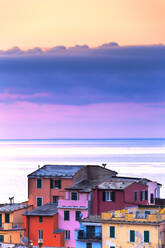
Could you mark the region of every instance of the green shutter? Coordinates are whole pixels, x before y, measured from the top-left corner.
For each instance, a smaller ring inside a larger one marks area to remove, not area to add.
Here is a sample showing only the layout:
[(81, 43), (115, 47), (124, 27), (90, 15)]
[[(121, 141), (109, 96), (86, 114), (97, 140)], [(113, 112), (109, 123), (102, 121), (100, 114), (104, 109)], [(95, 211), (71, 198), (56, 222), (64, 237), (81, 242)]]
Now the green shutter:
[(135, 242), (135, 231), (134, 230), (130, 230), (130, 242)]
[(115, 227), (114, 226), (110, 226), (110, 238), (115, 238)]
[(38, 208), (40, 206), (42, 206), (42, 199), (43, 198), (39, 197), (37, 199), (37, 204)]
[(61, 180), (58, 180), (58, 188), (61, 189)]
[(76, 218), (75, 218), (77, 221), (81, 219), (80, 218), (81, 211), (76, 211)]
[(104, 190), (102, 193), (102, 200), (105, 201), (105, 199), (106, 195), (105, 197), (106, 192)]
[(69, 220), (69, 211), (64, 211), (64, 220)]
[(50, 179), (50, 187), (52, 190), (53, 186), (53, 179)]
[(115, 201), (115, 192), (113, 190), (111, 193), (111, 201)]
[(5, 223), (10, 223), (10, 218), (8, 213), (5, 213)]
[(145, 243), (149, 243), (149, 231), (144, 231), (144, 241)]
[(41, 179), (37, 179), (37, 188), (42, 188), (42, 180)]
[(4, 242), (4, 235), (0, 235), (0, 242)]

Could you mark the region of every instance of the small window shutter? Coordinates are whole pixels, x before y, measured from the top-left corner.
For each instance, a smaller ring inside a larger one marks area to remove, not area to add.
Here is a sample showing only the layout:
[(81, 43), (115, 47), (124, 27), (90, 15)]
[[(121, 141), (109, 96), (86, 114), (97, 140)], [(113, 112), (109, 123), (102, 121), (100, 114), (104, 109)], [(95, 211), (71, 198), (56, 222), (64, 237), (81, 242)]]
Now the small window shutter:
[(149, 243), (149, 231), (144, 231), (144, 241), (145, 243)]
[(145, 191), (145, 200), (148, 200), (148, 191)]
[(135, 242), (135, 231), (134, 230), (130, 230), (130, 242)]
[(105, 201), (106, 199), (106, 194), (105, 196), (106, 192), (104, 191), (103, 190), (102, 196), (102, 200)]
[(115, 192), (113, 190), (111, 193), (111, 200), (114, 201), (115, 201)]
[(110, 238), (115, 238), (115, 227), (114, 226), (110, 226)]
[(142, 202), (142, 196), (143, 192), (141, 190), (140, 194), (141, 192), (140, 196), (141, 194), (141, 198), (140, 198)]
[(58, 188), (61, 189), (61, 180), (58, 180)]
[(50, 187), (52, 190), (53, 186), (53, 179), (50, 179)]

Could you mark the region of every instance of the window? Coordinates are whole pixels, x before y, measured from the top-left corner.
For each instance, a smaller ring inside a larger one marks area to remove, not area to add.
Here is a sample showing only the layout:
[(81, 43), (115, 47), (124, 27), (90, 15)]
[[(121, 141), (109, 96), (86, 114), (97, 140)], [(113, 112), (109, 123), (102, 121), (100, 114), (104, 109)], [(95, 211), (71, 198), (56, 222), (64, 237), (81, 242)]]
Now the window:
[(86, 248), (92, 248), (92, 243), (87, 243), (86, 246)]
[(113, 191), (104, 191), (103, 194), (103, 201), (115, 201), (115, 192)]
[(71, 231), (67, 230), (65, 232), (65, 240), (70, 240), (70, 232)]
[(130, 230), (130, 242), (135, 242), (135, 231), (134, 230)]
[(72, 192), (71, 195), (71, 200), (77, 200), (77, 192)]
[(43, 221), (43, 216), (39, 216), (39, 222), (42, 223)]
[(76, 211), (76, 216), (75, 217), (77, 218), (75, 218), (77, 221), (81, 219), (81, 211)]
[(110, 226), (110, 238), (115, 238), (115, 227), (114, 226)]
[(61, 180), (55, 180), (54, 183), (54, 187), (60, 189), (61, 187)]
[(134, 201), (137, 201), (138, 199), (138, 192), (136, 190), (134, 193)]
[(42, 188), (42, 179), (37, 179), (37, 188)]
[(54, 188), (59, 189), (61, 188), (61, 180), (56, 180), (50, 179), (50, 188)]
[(64, 211), (64, 220), (69, 220), (69, 211)]
[(144, 231), (144, 243), (149, 243), (149, 239), (150, 239), (149, 235), (149, 231)]
[(150, 195), (150, 203), (154, 203), (154, 194), (152, 192)]
[(38, 239), (43, 239), (43, 231), (42, 230), (38, 230)]
[(142, 192), (141, 190), (141, 201), (146, 200), (148, 200), (148, 191), (143, 190)]
[(53, 196), (53, 203), (56, 204), (58, 203), (59, 196)]
[(0, 235), (0, 242), (4, 242), (4, 235)]
[(5, 213), (5, 223), (9, 223), (10, 221), (10, 217), (8, 213)]
[(42, 206), (42, 197), (37, 197), (37, 207)]

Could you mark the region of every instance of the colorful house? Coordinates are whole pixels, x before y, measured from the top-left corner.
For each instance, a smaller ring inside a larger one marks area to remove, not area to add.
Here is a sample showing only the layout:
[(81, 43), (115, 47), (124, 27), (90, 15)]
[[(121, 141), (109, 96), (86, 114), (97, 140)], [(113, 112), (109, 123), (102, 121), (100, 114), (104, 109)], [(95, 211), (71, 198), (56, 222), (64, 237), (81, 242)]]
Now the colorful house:
[(74, 184), (66, 189), (67, 190), (65, 200), (59, 200), (58, 204), (59, 224), (59, 229), (65, 229), (65, 247), (73, 248), (76, 247), (75, 234), (75, 230), (79, 229), (79, 220), (85, 218), (90, 215), (91, 211), (92, 197), (92, 187), (97, 183), (105, 180), (105, 178), (110, 178), (116, 174), (116, 172), (109, 170), (99, 166), (86, 166), (75, 174), (73, 178)]
[[(80, 228), (77, 230), (75, 232), (76, 248), (101, 248), (102, 246), (102, 236), (101, 219), (99, 216), (91, 216), (88, 218), (80, 220)], [(96, 220), (98, 221), (95, 221)]]
[(26, 209), (31, 208), (31, 207), (24, 203), (14, 203), (10, 204), (4, 204), (4, 205), (0, 207), (0, 242), (18, 244), (22, 243), (22, 240), (25, 235), (25, 230), (22, 225), (22, 215)]
[(142, 209), (136, 208), (131, 209), (112, 212), (102, 213), (101, 217), (102, 227), (102, 248), (113, 248), (122, 247), (126, 248), (137, 247), (153, 248), (160, 247), (164, 247), (165, 243), (164, 237), (165, 229), (165, 214), (160, 212), (159, 209), (151, 209), (147, 208)]
[(84, 166), (80, 166), (60, 165), (46, 165), (32, 173), (28, 175), (28, 198), (29, 204), (34, 206), (34, 208), (44, 205), (48, 203), (57, 203), (59, 198), (60, 199), (64, 199), (65, 195), (65, 188), (73, 184), (73, 177), (80, 169), (84, 168)]
[(35, 246), (42, 245), (45, 247), (64, 247), (64, 231), (59, 229), (58, 226), (58, 216), (57, 205), (55, 204), (45, 204), (28, 212), (28, 211), (25, 212), (23, 217), (24, 221), (24, 227), (26, 230), (26, 236), (28, 239), (29, 243), (31, 243)]
[(115, 210), (122, 209), (126, 207), (140, 205), (138, 204), (147, 205), (148, 203), (147, 197), (148, 193), (148, 188), (146, 185), (139, 182), (138, 183), (129, 181), (121, 181), (115, 179), (99, 184), (93, 189), (92, 211), (92, 215), (99, 215), (103, 212), (110, 210)]

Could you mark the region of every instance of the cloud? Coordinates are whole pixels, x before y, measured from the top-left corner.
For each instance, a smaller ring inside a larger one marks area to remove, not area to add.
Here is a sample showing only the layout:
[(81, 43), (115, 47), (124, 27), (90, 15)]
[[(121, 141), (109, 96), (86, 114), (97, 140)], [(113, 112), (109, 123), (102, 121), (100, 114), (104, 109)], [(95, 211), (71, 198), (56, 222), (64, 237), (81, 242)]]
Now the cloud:
[(145, 103), (160, 103), (164, 101), (165, 97), (165, 46), (161, 45), (145, 46), (134, 46), (120, 47), (117, 43), (104, 44), (95, 48), (90, 48), (86, 45), (67, 48), (63, 46), (56, 47), (49, 49), (36, 48), (24, 51), (16, 47), (7, 51), (0, 51), (0, 102), (4, 103), (21, 102), (27, 102), (43, 104), (81, 105), (104, 103), (124, 102)]

